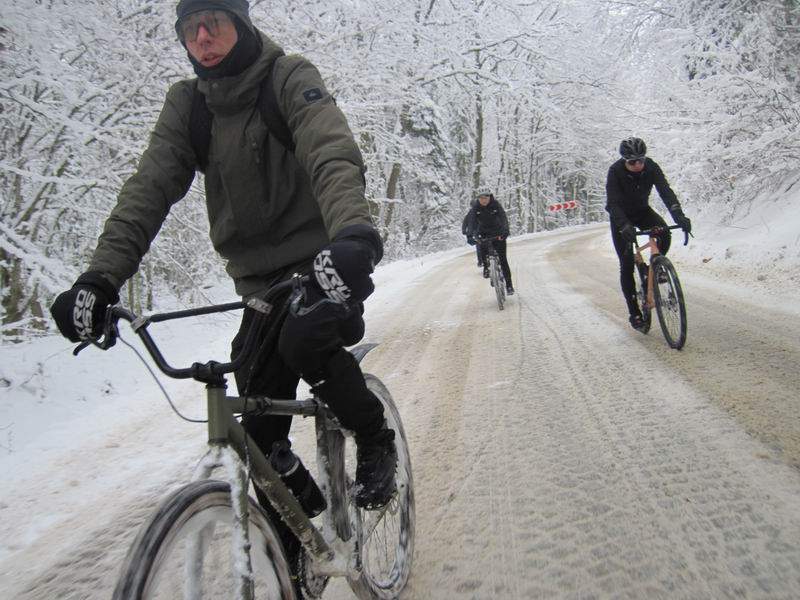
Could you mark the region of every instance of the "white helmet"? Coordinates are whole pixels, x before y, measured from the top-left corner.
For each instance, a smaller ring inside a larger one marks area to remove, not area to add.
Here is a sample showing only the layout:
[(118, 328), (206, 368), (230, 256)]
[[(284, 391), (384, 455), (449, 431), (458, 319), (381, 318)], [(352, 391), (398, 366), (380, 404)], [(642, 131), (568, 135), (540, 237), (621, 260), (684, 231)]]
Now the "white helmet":
[(492, 195), (491, 189), (487, 186), (481, 186), (477, 188), (476, 193), (476, 197), (485, 196), (491, 197)]

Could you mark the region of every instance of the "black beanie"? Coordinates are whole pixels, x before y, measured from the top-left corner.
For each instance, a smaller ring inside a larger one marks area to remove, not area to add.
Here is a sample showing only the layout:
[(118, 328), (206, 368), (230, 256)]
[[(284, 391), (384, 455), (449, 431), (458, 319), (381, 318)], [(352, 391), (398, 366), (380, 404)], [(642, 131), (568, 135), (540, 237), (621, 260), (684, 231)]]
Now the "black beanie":
[(175, 26), (176, 32), (180, 39), (179, 26), (180, 20), (185, 16), (204, 10), (223, 10), (234, 16), (233, 20), (238, 36), (238, 40), (227, 56), (218, 64), (210, 68), (203, 67), (188, 51), (187, 54), (195, 72), (201, 79), (211, 79), (237, 75), (252, 64), (260, 53), (262, 48), (261, 41), (249, 17), (248, 10), (249, 4), (248, 0), (180, 0), (176, 8), (177, 18)]
[(180, 0), (176, 8), (177, 19), (175, 25), (176, 32), (180, 38), (179, 25), (180, 19), (190, 14), (205, 10), (224, 10), (231, 13), (237, 17), (251, 32), (255, 34), (255, 29), (249, 17), (249, 4), (248, 0)]

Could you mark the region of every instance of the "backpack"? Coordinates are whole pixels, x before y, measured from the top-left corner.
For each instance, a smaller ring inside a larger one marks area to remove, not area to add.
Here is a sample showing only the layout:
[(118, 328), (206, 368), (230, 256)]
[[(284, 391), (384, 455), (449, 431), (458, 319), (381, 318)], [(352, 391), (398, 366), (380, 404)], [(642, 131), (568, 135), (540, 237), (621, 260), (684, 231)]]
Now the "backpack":
[[(275, 60), (261, 86), (257, 101), (257, 105), (270, 134), (291, 153), (295, 152), (295, 146), (290, 129), (281, 112), (274, 89), (274, 72), (278, 58), (284, 54), (282, 52)], [(213, 115), (207, 106), (205, 96), (197, 90), (197, 81), (195, 81), (189, 120), (190, 130), (190, 142), (197, 158), (199, 170), (204, 174), (208, 165)]]

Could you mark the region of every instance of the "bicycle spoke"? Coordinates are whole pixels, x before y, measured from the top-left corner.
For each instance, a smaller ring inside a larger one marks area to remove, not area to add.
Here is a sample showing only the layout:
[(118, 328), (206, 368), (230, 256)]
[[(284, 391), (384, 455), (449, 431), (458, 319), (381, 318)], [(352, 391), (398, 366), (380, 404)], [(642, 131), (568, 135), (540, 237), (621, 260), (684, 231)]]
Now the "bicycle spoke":
[(669, 344), (672, 348), (679, 349), (684, 345), (686, 337), (686, 314), (681, 287), (674, 268), (666, 257), (659, 257), (654, 264), (654, 271), (656, 276), (654, 293), (656, 300), (656, 308), (663, 333)]
[[(378, 379), (368, 373), (365, 377), (368, 387), (382, 402), (387, 423), (395, 432), (395, 440), (398, 456), (397, 468), (395, 473), (397, 490), (391, 500), (381, 509), (373, 510), (357, 509), (352, 503), (350, 512), (359, 545), (361, 572), (358, 577), (347, 579), (359, 598), (395, 598), (404, 586), (409, 574), (413, 556), (415, 519), (413, 485), (408, 448), (399, 415), (388, 391)], [(355, 446), (353, 438), (347, 438), (344, 451), (348, 480), (352, 483), (355, 467)], [(351, 489), (351, 503), (354, 496)]]

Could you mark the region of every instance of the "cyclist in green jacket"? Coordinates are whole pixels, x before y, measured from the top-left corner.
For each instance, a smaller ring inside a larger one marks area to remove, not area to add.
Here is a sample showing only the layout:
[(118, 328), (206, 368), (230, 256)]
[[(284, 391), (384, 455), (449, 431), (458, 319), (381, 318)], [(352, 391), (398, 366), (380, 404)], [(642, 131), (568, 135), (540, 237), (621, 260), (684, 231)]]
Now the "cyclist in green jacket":
[[(276, 339), (235, 376), (241, 393), (294, 398), (299, 377), (312, 384), (343, 425), (354, 432), (358, 450), (357, 479), (361, 486), (356, 502), (369, 510), (385, 505), (393, 495), (396, 458), (393, 431), (387, 427), (379, 400), (367, 388), (358, 363), (343, 347), (356, 343), (364, 334), (362, 303), (374, 290), (370, 275), (383, 254), (382, 241), (371, 220), (365, 195), (364, 164), (345, 117), (329, 94), (317, 69), (301, 56), (285, 56), (279, 47), (251, 23), (248, 0), (179, 0), (175, 28), (197, 77), (172, 84), (136, 172), (124, 183), (87, 268), (71, 289), (58, 296), (50, 309), (61, 333), (74, 342), (99, 335), (105, 309), (118, 301), (120, 286), (135, 273), (173, 205), (185, 196), (204, 157), (196, 156), (189, 125), (194, 94), (202, 94), (213, 119), (204, 179), (211, 240), (223, 259), (241, 297), (251, 297), (297, 272), (313, 275), (305, 305), (312, 306), (325, 297), (342, 303), (323, 303), (305, 316), (284, 315)], [(270, 135), (257, 105), (261, 84), (273, 69), (275, 97), (296, 146), (292, 152)], [(249, 434), (267, 454), (274, 442), (287, 439), (292, 417), (248, 417), (244, 421)], [(246, 310), (231, 353), (238, 354), (256, 313)]]

